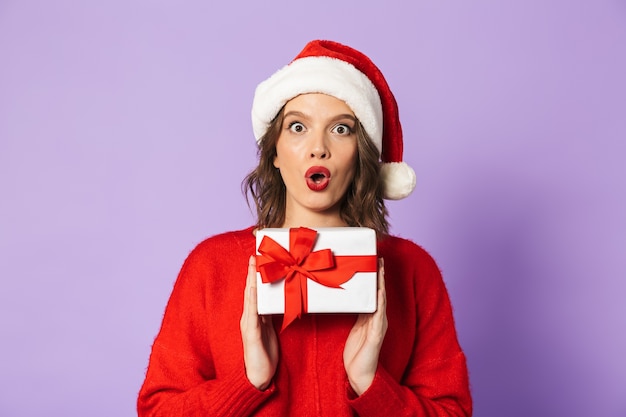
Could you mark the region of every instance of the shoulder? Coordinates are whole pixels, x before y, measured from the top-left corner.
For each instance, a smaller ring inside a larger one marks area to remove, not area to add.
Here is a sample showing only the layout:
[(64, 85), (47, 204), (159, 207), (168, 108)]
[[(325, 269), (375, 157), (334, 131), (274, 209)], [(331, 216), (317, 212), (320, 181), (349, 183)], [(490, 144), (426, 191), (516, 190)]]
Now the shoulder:
[(379, 240), (378, 245), (378, 249), (381, 256), (411, 261), (415, 263), (422, 263), (435, 265), (435, 262), (433, 258), (423, 247), (408, 239), (392, 235), (388, 235)]
[(253, 226), (245, 229), (225, 232), (211, 236), (202, 241), (193, 249), (192, 254), (210, 252), (217, 254), (227, 254), (235, 251), (248, 250), (250, 246), (254, 244)]
[(411, 286), (419, 285), (420, 288), (431, 288), (443, 286), (443, 278), (439, 267), (434, 259), (423, 247), (408, 239), (395, 236), (386, 236), (379, 241), (378, 246), (378, 252), (384, 261), (386, 276), (393, 276), (398, 280), (406, 285)]
[(254, 251), (254, 243), (253, 226), (245, 229), (225, 232), (208, 237), (199, 243), (189, 254), (185, 263), (194, 265), (219, 262), (221, 260), (227, 261), (231, 259), (240, 257)]
[(252, 227), (246, 229), (221, 233), (208, 237), (195, 246), (187, 256), (178, 275), (175, 286), (183, 288), (193, 287), (195, 291), (203, 291), (206, 285), (217, 285), (226, 280), (234, 274), (244, 276), (248, 258), (254, 252), (255, 240)]

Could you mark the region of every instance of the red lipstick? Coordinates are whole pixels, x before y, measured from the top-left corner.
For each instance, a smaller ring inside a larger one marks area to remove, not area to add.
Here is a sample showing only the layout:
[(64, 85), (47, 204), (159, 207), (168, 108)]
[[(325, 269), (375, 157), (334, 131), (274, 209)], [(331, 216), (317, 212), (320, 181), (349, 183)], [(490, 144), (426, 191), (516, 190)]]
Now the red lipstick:
[(313, 191), (321, 191), (325, 189), (329, 184), (330, 180), (330, 171), (326, 167), (320, 166), (313, 166), (308, 169), (305, 174), (306, 182), (308, 187)]

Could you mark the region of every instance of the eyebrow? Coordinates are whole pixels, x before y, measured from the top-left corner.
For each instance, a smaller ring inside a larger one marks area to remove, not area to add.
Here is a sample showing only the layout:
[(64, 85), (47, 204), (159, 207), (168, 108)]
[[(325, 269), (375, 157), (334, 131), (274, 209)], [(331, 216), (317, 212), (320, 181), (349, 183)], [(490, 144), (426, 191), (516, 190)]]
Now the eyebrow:
[[(348, 119), (355, 123), (357, 122), (357, 121), (356, 117), (350, 114), (344, 113), (346, 114), (341, 114), (334, 116), (329, 120), (331, 121), (335, 121), (344, 119)], [(301, 112), (293, 110), (288, 112), (284, 114), (283, 118), (292, 117), (301, 117), (306, 119), (310, 118), (305, 114)]]

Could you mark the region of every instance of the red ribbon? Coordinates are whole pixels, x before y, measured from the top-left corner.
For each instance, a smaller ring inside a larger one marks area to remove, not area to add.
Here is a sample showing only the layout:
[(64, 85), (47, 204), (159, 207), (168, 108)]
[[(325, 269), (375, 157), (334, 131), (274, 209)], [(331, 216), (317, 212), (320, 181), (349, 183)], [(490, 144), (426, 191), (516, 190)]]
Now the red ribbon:
[(312, 252), (317, 235), (317, 231), (303, 227), (289, 229), (289, 252), (269, 236), (264, 236), (258, 248), (257, 263), (257, 268), (261, 275), (263, 283), (273, 283), (285, 278), (285, 312), (282, 331), (294, 320), (308, 311), (307, 278), (328, 287), (342, 289), (341, 285), (351, 279), (356, 272), (377, 272), (377, 255), (351, 256), (335, 256), (329, 248)]

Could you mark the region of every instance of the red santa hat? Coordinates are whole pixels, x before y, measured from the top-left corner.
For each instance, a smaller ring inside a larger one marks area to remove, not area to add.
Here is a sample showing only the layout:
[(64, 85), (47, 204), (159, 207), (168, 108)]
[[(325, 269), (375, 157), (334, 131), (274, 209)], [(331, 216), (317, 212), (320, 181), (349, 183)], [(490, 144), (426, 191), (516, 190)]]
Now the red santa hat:
[(366, 55), (352, 48), (333, 41), (316, 40), (307, 44), (291, 63), (276, 72), (268, 79), (259, 84), (255, 92), (252, 108), (252, 121), (254, 134), (258, 143), (282, 107), (291, 99), (301, 94), (310, 93), (321, 93), (330, 95), (343, 101), (350, 107), (381, 154), (381, 173), (385, 199), (397, 200), (408, 196), (415, 189), (416, 179), (415, 173), (411, 167), (402, 161), (403, 145), (402, 129), (399, 118), (397, 103), (382, 73)]

